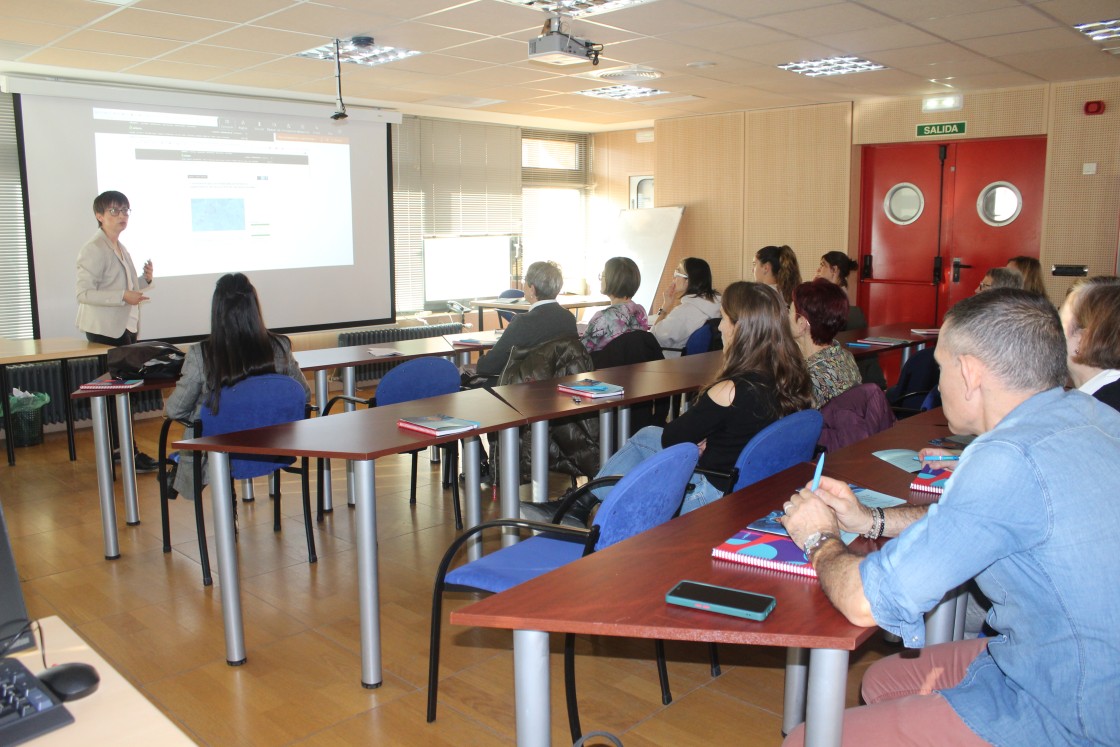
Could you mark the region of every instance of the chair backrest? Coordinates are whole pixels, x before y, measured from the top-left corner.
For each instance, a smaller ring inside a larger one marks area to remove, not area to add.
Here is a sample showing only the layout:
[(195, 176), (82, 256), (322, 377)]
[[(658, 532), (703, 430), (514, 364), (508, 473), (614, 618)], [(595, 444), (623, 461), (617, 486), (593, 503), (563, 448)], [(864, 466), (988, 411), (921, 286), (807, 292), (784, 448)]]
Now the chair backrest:
[(591, 358), (596, 370), (621, 365), (664, 359), (664, 355), (657, 339), (651, 332), (643, 330), (631, 330), (615, 337), (602, 348), (591, 353)]
[(892, 406), (917, 410), (930, 391), (937, 387), (939, 379), (939, 367), (934, 358), (934, 348), (926, 348), (912, 353), (900, 372), (898, 383), (887, 390), (886, 397)]
[(649, 457), (627, 473), (611, 490), (596, 514), (594, 523), (600, 527), (600, 537), (595, 550), (599, 550), (640, 533), (671, 519), (683, 501), (686, 487), (695, 469), (699, 454), (697, 445), (682, 442)]
[[(270, 373), (250, 377), (222, 389), (217, 415), (204, 404), (199, 413), (202, 435), (211, 436), (301, 420), (306, 417), (307, 396), (303, 387), (288, 375)], [(251, 455), (230, 455), (230, 474), (236, 479), (246, 479), (268, 474), (295, 461), (292, 457), (275, 457)]]
[(757, 433), (744, 447), (735, 464), (738, 474), (733, 490), (738, 490), (794, 465), (811, 459), (821, 434), (823, 419), (819, 410), (807, 409), (790, 414), (772, 423)]
[[(497, 297), (501, 299), (515, 299), (524, 297), (524, 291), (517, 289), (508, 289), (501, 292)], [(499, 318), (503, 323), (507, 323), (512, 319), (516, 312), (505, 310), (497, 310), (497, 314)]]
[(432, 357), (424, 357), (404, 362), (390, 370), (378, 383), (375, 396), (377, 405), (386, 405), (409, 401), (456, 392), (460, 389), (460, 374), (454, 364), (446, 358)]
[(708, 352), (711, 346), (712, 336), (712, 329), (710, 325), (705, 323), (692, 333), (686, 342), (685, 348), (682, 355), (691, 355), (701, 353)]
[(828, 451), (833, 451), (882, 431), (894, 424), (896, 419), (882, 390), (876, 384), (863, 384), (852, 388), (828, 401), (821, 409), (824, 422), (819, 443)]

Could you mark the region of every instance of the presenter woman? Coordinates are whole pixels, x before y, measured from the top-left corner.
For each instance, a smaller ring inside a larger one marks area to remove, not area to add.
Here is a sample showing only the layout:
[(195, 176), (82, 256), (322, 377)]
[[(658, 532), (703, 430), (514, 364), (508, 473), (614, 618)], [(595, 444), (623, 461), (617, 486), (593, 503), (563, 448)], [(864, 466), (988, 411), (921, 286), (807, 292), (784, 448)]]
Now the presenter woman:
[[(76, 291), (78, 309), (76, 324), (89, 341), (114, 346), (136, 343), (140, 321), (140, 304), (149, 298), (141, 292), (153, 283), (153, 265), (149, 259), (144, 265), (142, 274), (138, 275), (132, 257), (118, 238), (127, 227), (131, 210), (127, 197), (118, 191), (107, 191), (94, 198), (93, 209), (99, 228), (78, 253)], [(158, 466), (155, 460), (135, 448), (134, 466), (137, 473), (154, 472)]]
[[(212, 300), (210, 336), (189, 348), (185, 358), (181, 377), (175, 389), (166, 402), (165, 410), (167, 417), (192, 421), (197, 419), (203, 403), (216, 411), (220, 410), (220, 390), (256, 374), (283, 373), (300, 383), (309, 399), (310, 389), (291, 351), (291, 343), (287, 337), (269, 332), (264, 322), (255, 288), (243, 273), (223, 275), (217, 282)], [(191, 452), (180, 452), (180, 462), (173, 481), (174, 490), (187, 497), (193, 497), (193, 473)], [(184, 439), (193, 438), (192, 427), (184, 430)], [(206, 472), (204, 463), (203, 474), (205, 480)]]
[[(781, 417), (812, 406), (810, 374), (793, 338), (786, 309), (779, 295), (761, 283), (735, 282), (722, 295), (720, 330), (724, 341), (722, 365), (713, 382), (703, 389), (691, 407), (663, 428), (653, 425), (641, 429), (603, 465), (597, 476), (622, 475), (662, 449), (689, 441), (700, 446), (699, 468), (725, 473), (730, 471), (744, 446), (762, 429)], [(697, 473), (692, 478), (680, 512), (686, 513), (723, 497), (727, 481)], [(551, 522), (560, 501), (545, 503), (521, 503), (521, 517)], [(586, 522), (596, 501), (591, 499), (575, 504), (565, 518), (577, 523)], [(604, 498), (609, 489), (594, 491)]]

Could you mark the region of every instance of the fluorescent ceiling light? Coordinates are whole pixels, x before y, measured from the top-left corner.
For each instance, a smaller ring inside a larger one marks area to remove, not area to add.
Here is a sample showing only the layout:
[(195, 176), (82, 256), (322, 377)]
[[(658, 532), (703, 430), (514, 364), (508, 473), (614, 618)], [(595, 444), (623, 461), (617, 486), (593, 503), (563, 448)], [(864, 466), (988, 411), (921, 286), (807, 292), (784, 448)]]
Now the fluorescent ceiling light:
[(532, 8), (575, 18), (599, 15), (613, 11), (645, 4), (655, 0), (500, 0), (509, 4)]
[(630, 85), (616, 85), (575, 92), (581, 95), (616, 100), (624, 100), (659, 95), (667, 92), (661, 90)]
[(921, 109), (923, 113), (934, 112), (959, 110), (963, 108), (963, 94), (951, 94), (953, 95), (933, 96), (927, 97), (923, 99)]
[(786, 63), (777, 66), (781, 69), (811, 77), (839, 75), (886, 69), (884, 65), (852, 56), (840, 56), (830, 58)]
[(1093, 41), (1098, 42), (1116, 38), (1120, 38), (1120, 19), (1094, 22), (1075, 25), (1074, 28), (1087, 36)]
[[(371, 37), (357, 37), (353, 39), (340, 40), (339, 51), (339, 60), (344, 63), (352, 63), (368, 66), (373, 66), (403, 59), (420, 54), (421, 52), (398, 48), (376, 45)], [(325, 45), (298, 53), (296, 56), (314, 59), (334, 60), (335, 46), (333, 42)]]

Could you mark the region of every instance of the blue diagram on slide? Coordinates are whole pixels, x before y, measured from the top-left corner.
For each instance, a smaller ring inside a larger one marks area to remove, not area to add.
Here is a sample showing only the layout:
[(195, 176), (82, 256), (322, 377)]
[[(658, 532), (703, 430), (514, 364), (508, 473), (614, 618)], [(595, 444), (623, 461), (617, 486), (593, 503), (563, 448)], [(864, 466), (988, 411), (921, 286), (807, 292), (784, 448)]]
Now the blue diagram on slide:
[(237, 198), (191, 198), (191, 210), (192, 230), (196, 232), (231, 231), (241, 231), (245, 229), (245, 209), (244, 200)]

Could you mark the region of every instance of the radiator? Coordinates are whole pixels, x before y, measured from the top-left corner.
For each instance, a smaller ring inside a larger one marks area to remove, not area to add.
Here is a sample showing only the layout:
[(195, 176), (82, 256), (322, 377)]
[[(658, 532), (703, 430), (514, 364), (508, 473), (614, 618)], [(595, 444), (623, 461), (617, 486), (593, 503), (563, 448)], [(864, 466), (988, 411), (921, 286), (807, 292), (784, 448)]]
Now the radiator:
[[(70, 365), (72, 389), (77, 389), (80, 384), (93, 380), (104, 373), (96, 357), (71, 359), (66, 361), (51, 361), (6, 366), (11, 387), (26, 391), (47, 393), (52, 400), (42, 409), (42, 420), (43, 424), (65, 423), (65, 404), (70, 392), (64, 391), (62, 365)], [(163, 410), (162, 391), (154, 390), (130, 394), (132, 411), (136, 413)], [(74, 421), (87, 420), (91, 418), (89, 399), (79, 399), (74, 402)]]
[[(338, 337), (338, 347), (346, 347), (360, 345), (379, 345), (404, 340), (419, 339), (463, 332), (463, 324), (456, 322), (452, 323), (395, 328), (383, 328), (340, 333)], [(379, 379), (399, 362), (388, 361), (356, 367), (356, 381), (363, 382)]]

